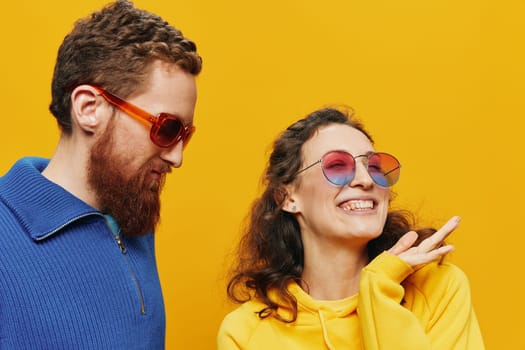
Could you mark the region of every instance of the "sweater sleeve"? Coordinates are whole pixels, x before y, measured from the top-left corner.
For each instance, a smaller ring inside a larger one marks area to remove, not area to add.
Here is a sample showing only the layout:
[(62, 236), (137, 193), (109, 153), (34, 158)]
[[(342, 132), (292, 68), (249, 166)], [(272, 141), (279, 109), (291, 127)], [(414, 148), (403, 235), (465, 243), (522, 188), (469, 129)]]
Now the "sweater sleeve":
[(385, 252), (379, 256), (362, 270), (358, 300), (358, 311), (365, 350), (382, 350), (395, 348), (401, 350), (483, 350), (484, 346), (470, 298), (470, 290), (466, 276), (459, 268), (449, 264), (440, 265), (436, 263), (429, 264), (415, 271), (401, 259)]
[(228, 330), (221, 327), (217, 337), (217, 350), (238, 350), (242, 349), (236, 341), (235, 338), (232, 333), (228, 332)]
[(252, 335), (259, 322), (257, 311), (263, 307), (256, 308), (260, 306), (257, 302), (253, 301), (244, 303), (225, 316), (219, 328), (217, 335), (217, 350), (238, 350), (247, 348)]
[(241, 345), (238, 343), (238, 339), (239, 333), (243, 334), (242, 330), (239, 329), (239, 325), (242, 329), (242, 323), (239, 323), (234, 320), (235, 316), (232, 314), (228, 314), (223, 320), (220, 326), (217, 336), (217, 350), (237, 350), (242, 349)]

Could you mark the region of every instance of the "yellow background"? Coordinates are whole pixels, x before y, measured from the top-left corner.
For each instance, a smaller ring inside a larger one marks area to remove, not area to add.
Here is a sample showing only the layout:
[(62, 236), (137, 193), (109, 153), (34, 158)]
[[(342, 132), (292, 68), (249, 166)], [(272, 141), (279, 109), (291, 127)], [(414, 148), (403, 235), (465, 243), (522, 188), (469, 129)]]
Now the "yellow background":
[[(198, 80), (199, 96), (195, 121), (199, 129), (185, 155), (185, 165), (169, 178), (163, 197), (163, 218), (158, 233), (158, 261), (167, 307), (167, 349), (214, 349), (216, 331), (224, 314), (232, 307), (225, 298), (223, 277), (230, 252), (250, 203), (254, 199), (271, 141), (287, 125), (311, 111), (327, 104), (348, 104), (355, 109), (377, 141), (377, 149), (393, 153), (401, 159), (403, 168), (395, 205), (409, 208), (417, 212), (423, 223), (438, 226), (452, 215), (462, 215), (463, 223), (450, 240), (458, 248), (449, 258), (466, 272), (471, 280), (473, 300), (488, 349), (524, 349), (525, 277), (523, 258), (525, 241), (522, 221), (525, 177), (523, 135), (525, 61), (523, 20), (525, 5), (523, 1), (500, 1), (493, 4), (480, 0), (379, 0), (371, 1), (339, 0), (193, 1), (137, 0), (135, 5), (157, 13), (195, 40), (204, 59), (204, 70)], [(0, 60), (1, 91), (0, 173), (5, 173), (17, 158), (27, 155), (51, 156), (59, 133), (47, 109), (50, 99), (50, 83), (56, 50), (75, 20), (102, 6), (106, 1), (19, 0), (3, 2), (0, 25), (2, 52)]]

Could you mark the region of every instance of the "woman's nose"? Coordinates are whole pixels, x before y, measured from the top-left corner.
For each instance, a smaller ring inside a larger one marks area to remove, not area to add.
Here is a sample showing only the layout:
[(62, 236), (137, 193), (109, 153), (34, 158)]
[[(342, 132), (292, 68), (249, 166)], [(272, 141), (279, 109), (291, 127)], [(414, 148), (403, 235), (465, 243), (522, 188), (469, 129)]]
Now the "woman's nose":
[(356, 161), (355, 168), (355, 175), (353, 179), (348, 185), (351, 187), (358, 187), (358, 186), (362, 187), (366, 189), (370, 188), (373, 186), (374, 182), (368, 172), (367, 166), (363, 162), (359, 161)]

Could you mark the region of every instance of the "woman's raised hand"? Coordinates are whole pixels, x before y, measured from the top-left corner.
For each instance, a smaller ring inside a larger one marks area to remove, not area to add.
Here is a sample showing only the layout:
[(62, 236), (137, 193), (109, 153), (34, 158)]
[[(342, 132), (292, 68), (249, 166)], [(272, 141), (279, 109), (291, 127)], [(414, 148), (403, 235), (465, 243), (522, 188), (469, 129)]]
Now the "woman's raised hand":
[(400, 238), (392, 248), (388, 250), (389, 253), (397, 256), (413, 267), (431, 262), (439, 259), (449, 253), (455, 248), (451, 245), (441, 245), (444, 241), (454, 230), (458, 225), (460, 221), (460, 217), (454, 216), (437, 231), (431, 236), (422, 241), (418, 246), (413, 246), (419, 235), (413, 231), (409, 231)]

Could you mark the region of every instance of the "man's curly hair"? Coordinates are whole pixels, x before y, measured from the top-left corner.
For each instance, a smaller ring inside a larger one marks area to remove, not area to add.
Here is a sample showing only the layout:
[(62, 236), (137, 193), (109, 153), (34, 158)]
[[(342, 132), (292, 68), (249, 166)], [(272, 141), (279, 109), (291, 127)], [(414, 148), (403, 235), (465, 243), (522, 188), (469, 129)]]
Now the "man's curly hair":
[(52, 82), (52, 100), (49, 111), (55, 116), (62, 131), (67, 134), (71, 134), (70, 103), (70, 88), (80, 84), (95, 84), (103, 87), (116, 94), (125, 98), (135, 91), (147, 78), (152, 61), (160, 60), (175, 64), (188, 73), (195, 75), (200, 73), (202, 62), (201, 57), (197, 54), (196, 45), (159, 16), (134, 7), (133, 3), (126, 0), (117, 0), (89, 16), (77, 21), (72, 31), (65, 38), (59, 49)]

